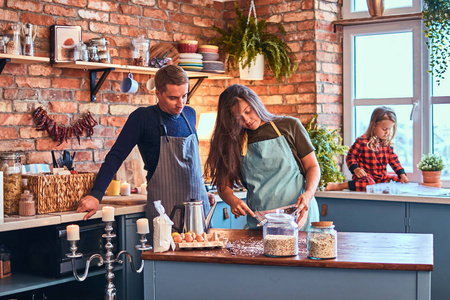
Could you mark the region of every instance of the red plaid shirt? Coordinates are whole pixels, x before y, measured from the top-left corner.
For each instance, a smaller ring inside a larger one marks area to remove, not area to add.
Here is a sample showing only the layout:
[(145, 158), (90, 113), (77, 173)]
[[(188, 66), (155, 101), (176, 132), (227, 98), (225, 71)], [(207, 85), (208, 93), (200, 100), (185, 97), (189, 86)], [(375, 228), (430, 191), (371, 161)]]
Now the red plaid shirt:
[[(399, 176), (405, 172), (401, 165), (397, 155), (395, 154), (392, 146), (384, 146), (380, 145), (377, 150), (373, 150), (368, 147), (368, 138), (364, 135), (356, 139), (355, 143), (349, 149), (346, 159), (346, 163), (353, 175), (354, 188), (358, 191), (364, 191), (367, 184), (368, 185), (384, 182), (388, 182), (391, 180), (400, 181)], [(367, 177), (362, 178), (358, 178), (352, 173), (358, 167), (363, 169), (367, 173)], [(386, 167), (388, 163), (396, 173), (397, 175), (387, 174)], [(353, 190), (351, 183), (349, 181), (349, 188)]]

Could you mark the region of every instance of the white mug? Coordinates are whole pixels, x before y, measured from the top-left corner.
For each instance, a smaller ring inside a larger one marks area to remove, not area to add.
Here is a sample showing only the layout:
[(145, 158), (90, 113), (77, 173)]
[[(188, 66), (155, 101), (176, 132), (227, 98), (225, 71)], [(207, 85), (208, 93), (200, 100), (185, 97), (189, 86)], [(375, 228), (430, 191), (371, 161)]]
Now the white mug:
[(121, 84), (121, 91), (124, 93), (129, 93), (133, 94), (137, 92), (138, 88), (138, 82), (133, 79), (133, 75), (130, 73), (127, 74), (129, 75), (125, 78), (123, 80)]
[(146, 86), (149, 91), (151, 91), (155, 90), (155, 82), (154, 78), (151, 78), (147, 81)]

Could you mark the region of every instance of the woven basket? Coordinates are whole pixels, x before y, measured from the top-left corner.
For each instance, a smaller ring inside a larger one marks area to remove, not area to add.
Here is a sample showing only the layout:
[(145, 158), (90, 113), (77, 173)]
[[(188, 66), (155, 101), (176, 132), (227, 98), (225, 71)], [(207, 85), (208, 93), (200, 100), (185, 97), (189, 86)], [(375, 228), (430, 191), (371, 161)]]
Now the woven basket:
[(80, 173), (82, 174), (60, 175), (27, 175), (22, 177), (28, 179), (28, 188), (34, 196), (37, 214), (42, 214), (56, 212), (68, 211), (77, 209), (80, 199), (89, 193), (93, 186), (96, 175), (95, 173)]

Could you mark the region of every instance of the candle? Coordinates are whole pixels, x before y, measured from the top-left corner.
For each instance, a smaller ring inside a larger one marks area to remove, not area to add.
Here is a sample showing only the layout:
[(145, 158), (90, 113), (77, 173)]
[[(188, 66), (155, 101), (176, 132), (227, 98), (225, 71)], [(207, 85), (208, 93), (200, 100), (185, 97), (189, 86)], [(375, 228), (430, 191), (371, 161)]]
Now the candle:
[(149, 226), (148, 219), (146, 218), (141, 218), (136, 221), (137, 227), (137, 233), (140, 234), (145, 234), (149, 233)]
[(102, 209), (102, 220), (103, 222), (114, 221), (114, 207), (108, 206), (104, 206)]
[(145, 181), (142, 185), (141, 183), (141, 194), (147, 194), (147, 184)]
[(73, 225), (69, 225), (66, 227), (67, 235), (67, 240), (70, 241), (76, 241), (80, 240), (79, 227), (80, 226), (76, 225), (72, 224)]
[(130, 184), (125, 181), (120, 185), (120, 194), (123, 196), (129, 196), (130, 194), (131, 187), (130, 189)]

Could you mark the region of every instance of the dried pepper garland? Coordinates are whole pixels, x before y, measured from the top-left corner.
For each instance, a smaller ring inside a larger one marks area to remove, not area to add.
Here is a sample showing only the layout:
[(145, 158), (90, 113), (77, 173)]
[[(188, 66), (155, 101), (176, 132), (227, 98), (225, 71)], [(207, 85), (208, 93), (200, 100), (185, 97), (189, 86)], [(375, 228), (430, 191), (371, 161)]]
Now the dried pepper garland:
[(80, 136), (82, 136), (85, 129), (89, 138), (93, 135), (93, 127), (98, 124), (89, 111), (87, 114), (81, 118), (74, 124), (70, 126), (65, 126), (56, 124), (56, 123), (41, 106), (37, 108), (33, 114), (33, 118), (35, 122), (38, 131), (47, 131), (49, 135), (53, 140), (58, 142), (58, 146), (64, 142), (68, 142), (69, 139), (75, 136), (80, 144)]

